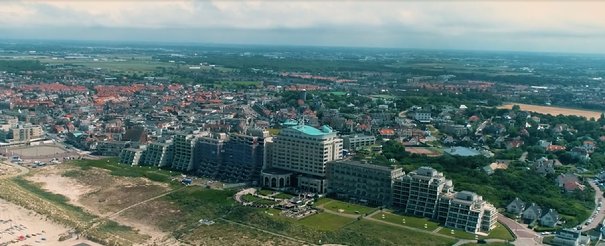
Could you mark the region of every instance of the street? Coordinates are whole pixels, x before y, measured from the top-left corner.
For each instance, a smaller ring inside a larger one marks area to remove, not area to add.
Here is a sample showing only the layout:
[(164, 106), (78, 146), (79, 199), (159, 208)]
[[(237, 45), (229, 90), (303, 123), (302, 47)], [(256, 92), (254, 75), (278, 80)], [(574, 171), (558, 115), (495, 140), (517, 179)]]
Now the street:
[[(582, 228), (582, 231), (587, 231), (598, 227), (598, 225), (602, 222), (605, 217), (605, 210), (601, 205), (601, 210), (597, 211), (596, 215), (590, 224)], [(599, 202), (602, 197), (603, 197), (603, 193), (599, 187), (595, 184), (594, 180), (590, 180), (589, 183), (591, 187), (595, 190), (595, 206), (599, 208)], [(594, 211), (593, 214), (595, 214)]]
[(517, 238), (514, 242), (514, 245), (522, 246), (537, 245), (541, 245), (541, 236), (536, 233), (532, 230), (521, 224), (513, 220), (502, 215), (498, 216), (498, 221), (507, 226), (514, 233)]

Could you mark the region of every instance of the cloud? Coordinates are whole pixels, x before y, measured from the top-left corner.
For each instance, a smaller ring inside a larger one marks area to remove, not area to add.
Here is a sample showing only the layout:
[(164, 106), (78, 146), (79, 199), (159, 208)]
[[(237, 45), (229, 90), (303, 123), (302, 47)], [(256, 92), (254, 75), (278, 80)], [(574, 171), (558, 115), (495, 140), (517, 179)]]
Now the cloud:
[[(417, 47), (431, 44), (436, 47), (467, 47), (466, 43), (491, 42), (494, 49), (506, 48), (523, 49), (523, 45), (533, 45), (538, 42), (557, 44), (557, 39), (564, 39), (559, 47), (570, 50), (603, 51), (605, 46), (596, 41), (604, 42), (605, 19), (600, 12), (605, 8), (605, 2), (597, 1), (582, 2), (578, 1), (425, 1), (421, 2), (405, 1), (193, 1), (184, 0), (180, 1), (72, 1), (49, 0), (45, 1), (6, 1), (0, 9), (0, 28), (13, 35), (24, 36), (30, 30), (52, 29), (58, 31), (55, 35), (65, 34), (66, 38), (74, 38), (71, 29), (85, 30), (80, 37), (104, 35), (87, 32), (99, 32), (117, 38), (134, 39), (134, 34), (122, 33), (118, 30), (134, 30), (138, 33), (154, 32), (165, 39), (172, 37), (175, 41), (195, 41), (239, 43), (251, 41), (265, 43), (281, 40), (286, 43), (293, 43), (372, 46), (377, 45), (397, 45), (401, 47)], [(233, 38), (245, 38), (249, 40), (233, 40)]]

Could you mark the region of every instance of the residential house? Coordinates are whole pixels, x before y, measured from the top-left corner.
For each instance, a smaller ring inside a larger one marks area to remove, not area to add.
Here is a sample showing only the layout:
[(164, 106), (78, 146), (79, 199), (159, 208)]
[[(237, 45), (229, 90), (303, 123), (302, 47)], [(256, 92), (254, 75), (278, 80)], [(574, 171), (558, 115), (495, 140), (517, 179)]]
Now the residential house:
[(537, 173), (543, 176), (545, 176), (548, 174), (554, 174), (555, 172), (555, 165), (560, 164), (557, 160), (550, 160), (545, 157), (543, 157), (535, 161), (533, 166), (533, 170)]
[(507, 213), (514, 214), (515, 216), (519, 216), (524, 212), (525, 208), (525, 204), (521, 199), (517, 198), (515, 198), (512, 202), (507, 205), (506, 208)]
[(579, 159), (582, 162), (590, 160), (590, 154), (588, 150), (583, 147), (575, 147), (571, 149), (569, 153), (574, 157)]
[(556, 181), (558, 186), (563, 189), (567, 192), (572, 192), (578, 190), (583, 190), (585, 189), (585, 185), (581, 184), (581, 183), (578, 176), (574, 174), (568, 173), (566, 174), (561, 174), (557, 177)]
[(534, 203), (533, 203), (523, 211), (522, 216), (523, 222), (529, 224), (530, 224), (540, 219), (540, 218), (542, 214), (542, 210), (539, 206)]
[(545, 214), (544, 213), (540, 219), (540, 225), (550, 227), (555, 227), (558, 222), (559, 222), (560, 218), (560, 217), (556, 210), (552, 209), (549, 209)]
[(498, 162), (494, 162), (490, 164), (485, 166), (483, 169), (486, 173), (488, 175), (494, 174), (495, 170), (501, 169), (499, 170), (504, 170), (508, 169), (508, 163), (507, 163), (499, 161)]

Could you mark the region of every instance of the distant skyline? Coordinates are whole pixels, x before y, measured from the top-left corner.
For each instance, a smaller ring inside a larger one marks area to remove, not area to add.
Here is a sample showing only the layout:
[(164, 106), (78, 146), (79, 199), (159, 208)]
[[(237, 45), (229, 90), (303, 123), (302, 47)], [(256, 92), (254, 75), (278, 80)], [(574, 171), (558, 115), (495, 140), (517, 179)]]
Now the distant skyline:
[(0, 37), (10, 39), (129, 41), (239, 44), (379, 47), (394, 48), (489, 50), (503, 50), (547, 52), (605, 53), (605, 1), (446, 1), (328, 1), (116, 1), (58, 1), (9, 1), (2, 2), (0, 9)]

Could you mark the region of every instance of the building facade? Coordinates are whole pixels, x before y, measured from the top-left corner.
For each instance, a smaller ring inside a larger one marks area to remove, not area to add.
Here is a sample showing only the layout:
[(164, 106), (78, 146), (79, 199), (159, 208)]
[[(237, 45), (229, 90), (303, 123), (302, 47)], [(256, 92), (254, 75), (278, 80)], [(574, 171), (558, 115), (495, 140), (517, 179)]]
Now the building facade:
[(343, 141), (343, 148), (349, 150), (358, 150), (362, 148), (371, 146), (375, 144), (376, 142), (376, 137), (372, 136), (364, 135), (348, 135), (342, 137)]
[(174, 154), (172, 163), (171, 168), (176, 170), (183, 171), (189, 171), (193, 166), (193, 152), (195, 145), (195, 138), (193, 134), (176, 134), (173, 139), (174, 147)]
[(173, 157), (173, 153), (174, 151), (172, 143), (164, 143), (157, 142), (148, 144), (146, 149), (143, 153), (141, 158), (140, 165), (152, 166), (159, 167), (163, 167), (171, 165)]
[(451, 180), (447, 180), (442, 173), (438, 172), (434, 169), (429, 167), (422, 167), (399, 178), (394, 181), (392, 200), (393, 207), (407, 214), (431, 218), (434, 218), (437, 210), (437, 203), (440, 195), (444, 192), (452, 190), (453, 188)]
[(415, 171), (396, 179), (393, 184), (392, 204), (394, 208), (399, 210), (407, 214), (430, 218), (442, 222), (447, 227), (458, 229), (473, 233), (487, 233), (495, 227), (497, 219), (497, 211), (495, 207), (473, 192), (466, 191), (454, 192), (452, 181), (445, 178), (443, 174), (430, 167), (421, 167)]
[(356, 161), (346, 160), (341, 160), (328, 163), (328, 172), (327, 176), (329, 181), (328, 193), (336, 196), (341, 199), (346, 199), (358, 202), (376, 205), (382, 205), (391, 204), (392, 181), (404, 175), (402, 168), (393, 168), (385, 166), (381, 166), (364, 163)]
[[(327, 171), (326, 164), (331, 161), (342, 159), (343, 142), (331, 128), (327, 126), (323, 126), (319, 129), (306, 125), (288, 122), (278, 135), (273, 139), (272, 150), (272, 168), (291, 172), (295, 174), (284, 187), (295, 186), (300, 190), (319, 193), (326, 193), (328, 184), (326, 178)], [(271, 178), (270, 172), (263, 174), (263, 178)]]

